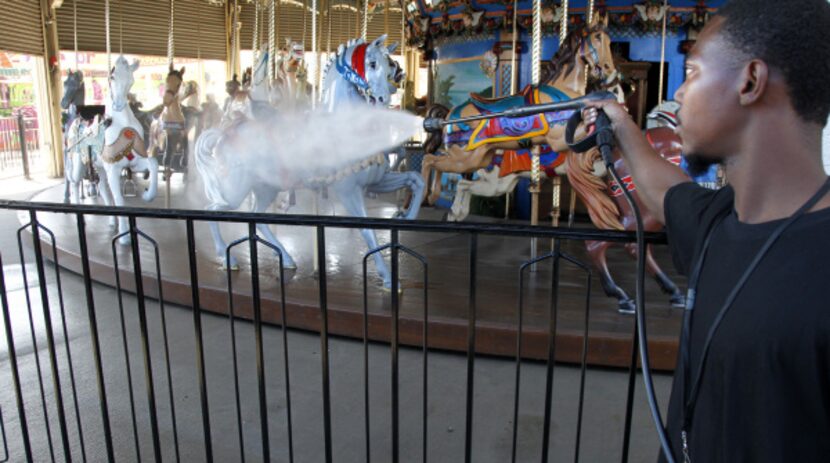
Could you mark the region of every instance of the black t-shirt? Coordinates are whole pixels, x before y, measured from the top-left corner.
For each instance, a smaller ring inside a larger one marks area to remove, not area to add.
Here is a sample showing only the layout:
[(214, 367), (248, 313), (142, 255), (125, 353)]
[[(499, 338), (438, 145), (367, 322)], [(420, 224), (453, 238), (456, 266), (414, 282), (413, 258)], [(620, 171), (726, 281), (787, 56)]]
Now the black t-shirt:
[[(804, 215), (789, 227), (768, 252), (740, 292), (720, 324), (712, 340), (688, 436), (692, 463), (738, 462), (830, 462), (830, 286), (830, 274), (824, 272), (830, 262), (830, 207)], [(690, 183), (674, 186), (666, 195), (664, 204), (669, 241), (675, 264), (681, 273), (689, 275), (698, 258), (704, 237), (718, 216), (726, 214), (711, 240), (697, 290), (697, 299), (691, 322), (690, 376), (694, 377), (699, 367), (704, 343), (710, 327), (729, 293), (765, 241), (782, 221), (753, 224), (740, 223), (734, 209), (734, 193), (730, 186), (714, 192)], [(667, 420), (669, 435), (677, 462), (683, 462), (680, 438), (683, 420), (683, 392), (686, 382), (678, 356)]]

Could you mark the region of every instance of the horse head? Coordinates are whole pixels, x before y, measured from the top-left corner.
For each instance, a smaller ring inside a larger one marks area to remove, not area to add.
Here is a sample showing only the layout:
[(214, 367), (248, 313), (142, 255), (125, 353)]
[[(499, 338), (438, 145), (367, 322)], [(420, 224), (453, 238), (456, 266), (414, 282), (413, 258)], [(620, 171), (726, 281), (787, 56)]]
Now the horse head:
[(595, 14), (589, 26), (581, 31), (582, 39), (580, 45), (579, 57), (586, 66), (586, 71), (590, 77), (609, 86), (613, 81), (617, 79), (618, 75), (614, 62), (610, 44), (611, 40), (607, 32), (607, 27), (608, 15)]
[(390, 53), (396, 49), (394, 45), (390, 47), (385, 47), (386, 34), (369, 43), (362, 40), (353, 40), (339, 46), (336, 56), (331, 59), (323, 87), (324, 96), (328, 96), (337, 86), (333, 84), (337, 79), (341, 79), (351, 85), (357, 95), (372, 105), (387, 106), (390, 102), (392, 94), (398, 89), (389, 81), (395, 78), (395, 70), (390, 63)]
[(165, 106), (171, 105), (178, 95), (182, 86), (183, 80), (183, 76), (185, 72), (185, 67), (183, 67), (179, 70), (176, 70), (171, 63), (170, 65), (168, 74), (165, 81), (165, 92), (163, 102)]
[(268, 79), (268, 72), (269, 56), (268, 52), (263, 50), (257, 55), (255, 64), (250, 73), (249, 89), (251, 98), (260, 101), (268, 101), (269, 97), (270, 87)]
[(134, 82), (134, 72), (139, 66), (139, 60), (134, 60), (132, 64), (128, 63), (125, 57), (121, 54), (116, 61), (115, 66), (111, 69), (110, 90), (110, 95), (109, 95), (113, 110), (119, 112), (124, 110), (127, 106), (128, 101), (127, 97), (130, 89)]
[(576, 92), (578, 86), (580, 92), (584, 89), (584, 80), (582, 72), (588, 75), (589, 79), (595, 82), (599, 82), (600, 87), (605, 88), (612, 85), (618, 76), (610, 47), (610, 38), (606, 32), (607, 16), (603, 17), (597, 14), (590, 24), (586, 26), (572, 29), (568, 34), (559, 49), (547, 65), (546, 75), (542, 77), (541, 82), (557, 85), (566, 81), (566, 85)]
[(79, 70), (73, 71), (69, 70), (66, 78), (63, 83), (63, 96), (60, 102), (61, 109), (68, 110), (71, 105), (79, 106), (84, 104), (84, 93), (83, 73)]

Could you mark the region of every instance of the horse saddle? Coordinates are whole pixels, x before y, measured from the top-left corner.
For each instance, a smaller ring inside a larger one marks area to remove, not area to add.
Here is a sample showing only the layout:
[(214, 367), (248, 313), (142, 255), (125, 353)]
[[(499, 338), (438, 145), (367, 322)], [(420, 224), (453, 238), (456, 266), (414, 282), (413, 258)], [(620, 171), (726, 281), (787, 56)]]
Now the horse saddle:
[(470, 93), (471, 101), (476, 108), (483, 113), (494, 113), (501, 112), (514, 107), (530, 105), (539, 103), (538, 93), (533, 91), (533, 86), (526, 86), (519, 94), (504, 97), (488, 98), (475, 93)]
[(126, 127), (122, 129), (114, 143), (107, 145), (103, 148), (101, 156), (103, 161), (109, 163), (115, 163), (126, 157), (131, 162), (136, 154), (141, 157), (147, 157), (148, 155), (146, 146), (142, 137), (135, 130), (130, 127)]

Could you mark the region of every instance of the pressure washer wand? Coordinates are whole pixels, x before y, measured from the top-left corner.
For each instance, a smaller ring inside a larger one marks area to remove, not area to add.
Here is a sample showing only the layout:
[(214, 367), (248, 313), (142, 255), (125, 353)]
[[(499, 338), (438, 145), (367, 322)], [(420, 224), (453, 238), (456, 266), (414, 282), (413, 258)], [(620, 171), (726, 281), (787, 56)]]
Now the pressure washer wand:
[(582, 110), (585, 106), (587, 102), (612, 99), (616, 98), (613, 93), (605, 91), (591, 93), (582, 97), (566, 101), (514, 107), (501, 112), (489, 113), (453, 119), (431, 118), (425, 118), (423, 124), (424, 129), (429, 132), (438, 132), (442, 130), (445, 125), (472, 122), (500, 117), (514, 118), (530, 116), (543, 113), (570, 110)]

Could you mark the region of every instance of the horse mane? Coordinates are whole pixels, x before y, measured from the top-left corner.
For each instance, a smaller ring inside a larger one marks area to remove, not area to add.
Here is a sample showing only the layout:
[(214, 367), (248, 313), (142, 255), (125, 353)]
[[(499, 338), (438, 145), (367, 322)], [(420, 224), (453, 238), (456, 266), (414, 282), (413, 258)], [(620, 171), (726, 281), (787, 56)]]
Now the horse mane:
[(620, 212), (612, 199), (606, 191), (608, 187), (604, 180), (593, 173), (595, 160), (599, 159), (598, 149), (593, 149), (588, 152), (580, 154), (569, 151), (567, 160), (568, 172), (568, 181), (586, 205), (592, 223), (600, 229), (625, 230), (619, 218)]
[(562, 76), (568, 74), (575, 68), (576, 56), (581, 42), (584, 38), (589, 37), (592, 33), (606, 30), (601, 24), (588, 27), (584, 26), (577, 27), (569, 31), (562, 45), (553, 56), (550, 61), (543, 63), (542, 75), (540, 81), (543, 85), (548, 84)]
[[(443, 135), (441, 130), (437, 132), (430, 132), (423, 144), (425, 154), (435, 154), (443, 144)], [(427, 108), (424, 117), (427, 118), (436, 118), (445, 119), (449, 113), (450, 109), (440, 104), (434, 104)]]

